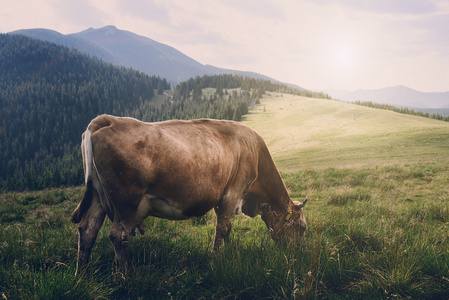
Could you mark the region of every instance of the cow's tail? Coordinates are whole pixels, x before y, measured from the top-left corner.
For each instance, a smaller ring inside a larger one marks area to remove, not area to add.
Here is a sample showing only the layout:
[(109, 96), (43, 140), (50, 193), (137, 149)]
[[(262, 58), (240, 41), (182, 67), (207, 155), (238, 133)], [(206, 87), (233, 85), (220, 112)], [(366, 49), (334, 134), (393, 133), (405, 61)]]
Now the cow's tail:
[(79, 204), (72, 214), (71, 219), (72, 223), (79, 223), (82, 219), (85, 214), (88, 210), (92, 202), (93, 193), (95, 193), (92, 181), (92, 175), (94, 171), (93, 166), (93, 150), (91, 138), (91, 133), (89, 129), (83, 134), (81, 145), (84, 171), (85, 175), (85, 185), (86, 187), (85, 191), (84, 196)]

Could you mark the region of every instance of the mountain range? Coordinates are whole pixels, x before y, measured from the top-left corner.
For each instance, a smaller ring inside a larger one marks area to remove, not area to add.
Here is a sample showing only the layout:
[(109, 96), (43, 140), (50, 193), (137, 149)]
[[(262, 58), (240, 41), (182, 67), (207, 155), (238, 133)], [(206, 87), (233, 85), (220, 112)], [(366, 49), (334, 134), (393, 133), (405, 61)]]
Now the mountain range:
[(45, 29), (27, 29), (10, 32), (10, 34), (19, 34), (38, 39), (63, 45), (97, 57), (105, 61), (116, 65), (128, 67), (153, 75), (159, 76), (167, 79), (171, 84), (176, 84), (196, 76), (225, 74), (235, 74), (254, 78), (265, 79), (272, 81), (277, 81), (267, 76), (251, 72), (225, 69), (203, 64), (191, 58), (170, 46), (158, 42), (146, 37), (127, 31), (117, 29), (115, 26), (107, 26), (97, 29), (90, 28), (81, 32), (65, 35), (56, 31)]
[(398, 107), (405, 107), (421, 109), (449, 109), (449, 92), (439, 92), (427, 93), (414, 90), (404, 86), (393, 86), (374, 90), (360, 89), (352, 92), (339, 90), (326, 90), (325, 93), (332, 97), (332, 98), (348, 102), (362, 101), (365, 102), (370, 101), (375, 103), (392, 105)]
[[(128, 67), (150, 74), (166, 78), (170, 83), (175, 84), (196, 76), (226, 74), (235, 74), (250, 77), (277, 81), (269, 77), (258, 73), (226, 69), (202, 64), (177, 50), (169, 46), (131, 32), (118, 29), (114, 26), (106, 26), (98, 29), (90, 28), (81, 32), (65, 35), (49, 29), (27, 29), (10, 32), (10, 34), (19, 34), (63, 45), (97, 57), (105, 61), (116, 65)], [(376, 103), (387, 104), (395, 106), (422, 109), (449, 109), (449, 92), (437, 93), (426, 93), (414, 90), (404, 86), (396, 86), (373, 90), (360, 89), (353, 92), (337, 90), (323, 90), (332, 98), (348, 102), (361, 101), (370, 101)], [(303, 90), (300, 86), (288, 84), (292, 87)]]

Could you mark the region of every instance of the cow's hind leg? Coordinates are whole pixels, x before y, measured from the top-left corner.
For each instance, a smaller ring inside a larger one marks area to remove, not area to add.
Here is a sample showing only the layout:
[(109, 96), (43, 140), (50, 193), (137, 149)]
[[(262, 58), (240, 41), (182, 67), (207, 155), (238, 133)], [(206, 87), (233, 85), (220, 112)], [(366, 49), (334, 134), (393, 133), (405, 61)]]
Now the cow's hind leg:
[(103, 224), (106, 215), (100, 204), (96, 195), (92, 198), (92, 203), (80, 222), (78, 228), (79, 232), (78, 251), (78, 255), (77, 272), (83, 270), (86, 266), (89, 260), (92, 248), (96, 240), (99, 231)]

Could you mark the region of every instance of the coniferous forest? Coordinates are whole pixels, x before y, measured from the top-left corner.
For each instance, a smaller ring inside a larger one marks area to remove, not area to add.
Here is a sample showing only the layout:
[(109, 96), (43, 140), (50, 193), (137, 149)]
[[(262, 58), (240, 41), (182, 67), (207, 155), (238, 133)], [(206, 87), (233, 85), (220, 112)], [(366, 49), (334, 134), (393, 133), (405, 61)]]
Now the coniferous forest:
[[(130, 116), (145, 121), (160, 121), (170, 119), (216, 118), (240, 121), (242, 117), (265, 91), (281, 90), (285, 92), (295, 92), (294, 89), (265, 80), (229, 75), (204, 76), (190, 79), (177, 85), (172, 89), (167, 80), (122, 67), (117, 67), (69, 48), (19, 35), (0, 34), (0, 191), (23, 190), (33, 190), (46, 188), (82, 184), (84, 173), (82, 168), (80, 148), (81, 135), (91, 120), (98, 115), (106, 113), (121, 116)], [(212, 88), (213, 94), (202, 95), (205, 88)], [(154, 101), (156, 94), (159, 101)]]
[(93, 117), (103, 113), (118, 115), (127, 115), (141, 104), (151, 100), (154, 95), (154, 88), (163, 83), (166, 90), (170, 88), (166, 81), (130, 69), (118, 68), (82, 54), (74, 50), (46, 42), (36, 40), (21, 36), (9, 35), (0, 35), (0, 162), (0, 190), (40, 189), (45, 187), (81, 184), (83, 175), (79, 147), (80, 135)]

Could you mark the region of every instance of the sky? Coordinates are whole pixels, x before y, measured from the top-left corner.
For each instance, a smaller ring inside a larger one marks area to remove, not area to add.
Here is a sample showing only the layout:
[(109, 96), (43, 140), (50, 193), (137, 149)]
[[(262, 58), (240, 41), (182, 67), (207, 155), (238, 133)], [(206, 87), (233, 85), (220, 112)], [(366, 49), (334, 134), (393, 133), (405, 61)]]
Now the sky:
[(308, 89), (317, 90), (337, 89), (342, 90), (373, 89), (401, 85), (425, 92), (449, 92), (449, 0), (219, 0), (13, 0), (0, 0), (0, 34), (20, 29), (41, 28), (51, 29), (64, 34), (76, 33), (91, 28), (98, 28), (110, 25), (144, 36), (173, 47), (201, 63), (223, 68), (257, 72), (283, 82), (292, 83)]

